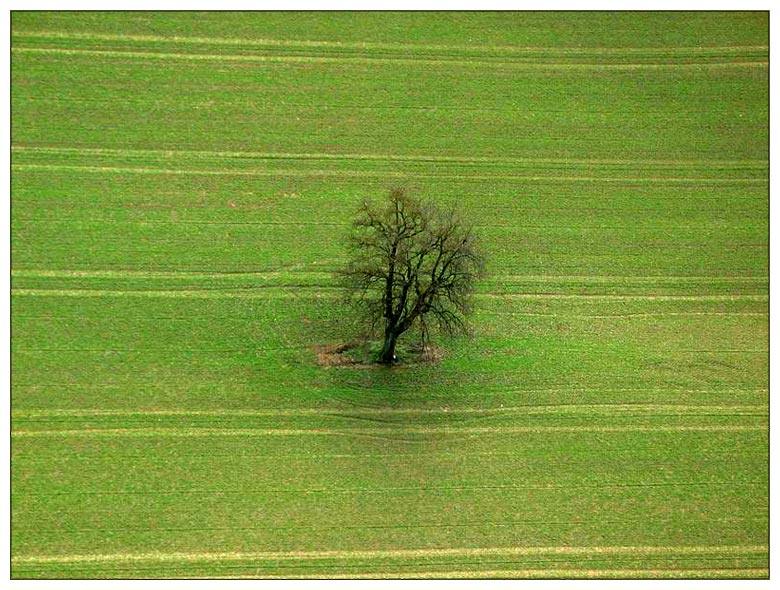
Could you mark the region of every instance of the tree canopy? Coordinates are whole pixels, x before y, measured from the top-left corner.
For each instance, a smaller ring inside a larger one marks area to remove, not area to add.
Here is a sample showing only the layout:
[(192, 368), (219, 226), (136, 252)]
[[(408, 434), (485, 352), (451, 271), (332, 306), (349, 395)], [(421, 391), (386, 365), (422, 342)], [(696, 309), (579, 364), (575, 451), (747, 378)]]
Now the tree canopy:
[(428, 341), (432, 327), (449, 334), (463, 333), (467, 327), (466, 318), (471, 310), (470, 297), (476, 279), (483, 273), (484, 262), (477, 246), (472, 227), (454, 208), (444, 209), (412, 196), (405, 189), (392, 189), (386, 200), (380, 202), (366, 201), (362, 204), (354, 221), (349, 239), (349, 262), (341, 274), (352, 300), (367, 312), (373, 332), (380, 325), (384, 333), (383, 347), (377, 360), (388, 365), (395, 360), (395, 347), (399, 337), (410, 329), (419, 328), (424, 341)]

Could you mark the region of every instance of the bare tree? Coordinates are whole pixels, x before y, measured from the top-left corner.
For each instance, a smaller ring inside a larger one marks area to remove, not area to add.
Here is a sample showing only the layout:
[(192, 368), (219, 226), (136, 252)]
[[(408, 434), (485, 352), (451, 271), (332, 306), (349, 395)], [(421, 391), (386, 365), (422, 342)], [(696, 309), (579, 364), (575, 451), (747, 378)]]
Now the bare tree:
[(380, 324), (384, 332), (384, 343), (378, 358), (379, 363), (390, 364), (395, 360), (395, 348), (399, 337), (413, 327), (420, 329), (424, 343), (428, 341), (431, 326), (450, 334), (462, 332), (466, 329), (466, 316), (470, 311), (469, 298), (475, 281), (483, 271), (483, 259), (476, 246), (471, 226), (464, 221), (454, 209), (443, 210), (430, 203), (412, 197), (403, 189), (393, 189), (384, 203), (364, 202), (360, 208), (349, 238), (350, 260), (341, 275), (351, 299), (367, 310), (373, 333)]

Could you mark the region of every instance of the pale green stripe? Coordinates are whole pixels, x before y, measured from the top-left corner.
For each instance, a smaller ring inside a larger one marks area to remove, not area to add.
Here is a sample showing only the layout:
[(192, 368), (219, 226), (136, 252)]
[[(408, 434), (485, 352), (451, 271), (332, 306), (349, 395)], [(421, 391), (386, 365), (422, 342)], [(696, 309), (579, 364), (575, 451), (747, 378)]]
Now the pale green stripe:
[(265, 39), (203, 37), (103, 34), (83, 32), (37, 31), (12, 31), (12, 37), (23, 38), (76, 39), (110, 41), (159, 42), (189, 44), (203, 44), (237, 46), (244, 45), (253, 46), (306, 47), (391, 50), (401, 50), (413, 52), (419, 50), (468, 51), (515, 53), (552, 53), (558, 55), (622, 54), (643, 55), (705, 55), (711, 52), (737, 54), (745, 52), (769, 51), (769, 46), (730, 46), (708, 47), (695, 46), (683, 47), (573, 47), (569, 48), (555, 47), (428, 44), (410, 43), (392, 43)]
[[(251, 271), (232, 272), (174, 271), (117, 270), (89, 269), (85, 270), (63, 269), (15, 269), (11, 271), (11, 277), (47, 278), (140, 278), (163, 279), (256, 278), (277, 278), (292, 277), (302, 274), (308, 276), (331, 277), (332, 273), (308, 270), (302, 271), (265, 271), (261, 272)], [(548, 275), (512, 275), (503, 274), (490, 276), (490, 282), (499, 284), (503, 281), (513, 281), (543, 283), (563, 281), (570, 282), (585, 281), (592, 283), (620, 284), (637, 282), (658, 283), (682, 283), (695, 282), (699, 283), (726, 282), (753, 282), (764, 283), (769, 281), (769, 276), (638, 276), (626, 275), (622, 276)]]
[(385, 550), (272, 552), (230, 552), (208, 553), (163, 552), (112, 554), (95, 554), (52, 556), (12, 556), (12, 563), (18, 564), (126, 562), (151, 561), (163, 562), (192, 561), (277, 560), (336, 559), (368, 559), (467, 556), (504, 555), (568, 555), (572, 556), (619, 555), (693, 555), (708, 554), (729, 555), (768, 554), (768, 546), (758, 545), (743, 546), (595, 546), (587, 547), (565, 546), (455, 548), (436, 548)]
[(763, 579), (769, 577), (769, 570), (765, 568), (699, 569), (595, 569), (570, 568), (568, 569), (518, 569), (484, 570), (426, 571), (324, 574), (317, 571), (307, 574), (284, 574), (274, 575), (260, 574), (205, 576), (182, 576), (183, 579), (258, 579), (262, 580), (285, 579), (322, 579), (327, 580), (372, 579), (408, 579), (412, 580), (425, 579), (557, 579), (569, 580), (580, 579)]
[[(134, 291), (114, 290), (77, 289), (12, 289), (11, 294), (15, 296), (60, 296), (83, 297), (152, 297), (213, 299), (218, 298), (258, 299), (292, 297), (300, 297), (300, 290), (291, 288), (290, 292), (265, 289), (261, 292), (232, 292), (212, 290), (193, 290), (189, 289), (175, 290)], [(637, 295), (633, 294), (613, 295), (547, 294), (525, 293), (480, 293), (473, 296), (477, 298), (559, 299), (618, 300), (701, 301), (722, 301), (741, 300), (764, 301), (768, 300), (768, 295)], [(338, 288), (317, 287), (319, 291), (336, 290)], [(329, 294), (319, 293), (311, 296), (323, 296)]]
[(12, 152), (101, 155), (108, 156), (130, 155), (164, 157), (178, 156), (212, 158), (234, 158), (328, 160), (349, 160), (423, 162), (482, 163), (504, 163), (544, 165), (595, 166), (640, 166), (644, 168), (648, 166), (676, 169), (683, 168), (739, 168), (766, 169), (769, 163), (764, 160), (696, 161), (674, 160), (625, 160), (561, 159), (493, 157), (464, 157), (454, 156), (379, 154), (355, 154), (260, 152), (177, 150), (122, 149), (110, 148), (76, 148), (45, 146), (12, 146)]
[(279, 176), (310, 177), (368, 177), (397, 178), (486, 180), (499, 179), (534, 182), (592, 182), (650, 184), (656, 183), (667, 184), (708, 183), (721, 185), (768, 183), (768, 178), (710, 178), (676, 177), (549, 176), (534, 175), (526, 176), (507, 174), (432, 174), (383, 171), (324, 170), (296, 170), (292, 169), (254, 170), (225, 169), (221, 170), (200, 169), (202, 170), (140, 167), (94, 166), (51, 164), (15, 164), (10, 165), (13, 170), (48, 170), (80, 172), (124, 174), (129, 173), (142, 174), (228, 176), (272, 177)]
[(155, 60), (226, 61), (237, 62), (288, 63), (338, 63), (349, 62), (367, 65), (386, 64), (401, 64), (409, 66), (456, 66), (472, 68), (483, 68), (487, 67), (540, 70), (566, 69), (573, 70), (588, 70), (685, 69), (750, 67), (768, 68), (768, 61), (677, 63), (656, 64), (642, 63), (593, 64), (577, 63), (538, 63), (503, 61), (484, 59), (463, 59), (395, 58), (370, 58), (355, 56), (267, 56), (249, 55), (172, 53), (128, 51), (16, 47), (11, 47), (12, 54), (30, 53), (34, 54), (125, 58)]
[(561, 404), (548, 406), (515, 406), (484, 408), (432, 408), (428, 409), (380, 408), (369, 409), (335, 408), (329, 409), (299, 408), (259, 410), (116, 410), (54, 409), (16, 410), (12, 411), (12, 417), (17, 418), (50, 417), (155, 416), (202, 416), (227, 417), (294, 416), (322, 416), (345, 417), (365, 415), (424, 415), (493, 414), (522, 412), (528, 415), (565, 414), (596, 414), (611, 415), (623, 413), (652, 415), (661, 412), (683, 415), (703, 412), (730, 415), (735, 413), (758, 412), (764, 415), (769, 411), (768, 405), (688, 405), (666, 404)]
[[(77, 297), (152, 297), (175, 298), (212, 299), (259, 299), (282, 298), (300, 298), (301, 294), (299, 289), (290, 286), (287, 291), (283, 291), (264, 289), (260, 292), (230, 292), (206, 290), (178, 290), (138, 291), (106, 290), (82, 289), (60, 290), (36, 289), (11, 289), (12, 295), (25, 296), (54, 296)], [(326, 295), (321, 293), (314, 294), (308, 293), (307, 297), (318, 297)], [(325, 290), (325, 287), (318, 287), (318, 290)]]
[(172, 437), (247, 436), (308, 436), (313, 435), (336, 436), (383, 436), (405, 434), (436, 434), (459, 435), (563, 432), (600, 432), (604, 433), (619, 432), (735, 432), (768, 430), (768, 424), (754, 425), (671, 425), (645, 426), (641, 425), (601, 426), (584, 425), (578, 426), (518, 426), (496, 427), (406, 427), (391, 425), (385, 428), (305, 429), (231, 428), (138, 428), (46, 430), (12, 430), (12, 437), (40, 437), (44, 436), (63, 437), (81, 436)]
[(325, 272), (313, 271), (273, 271), (261, 272), (245, 271), (233, 273), (225, 272), (156, 271), (128, 270), (79, 270), (57, 269), (53, 270), (41, 269), (20, 269), (11, 271), (11, 277), (30, 278), (118, 278), (141, 279), (197, 279), (230, 278), (254, 278), (265, 279), (292, 278), (303, 273), (308, 277), (330, 278), (334, 274)]

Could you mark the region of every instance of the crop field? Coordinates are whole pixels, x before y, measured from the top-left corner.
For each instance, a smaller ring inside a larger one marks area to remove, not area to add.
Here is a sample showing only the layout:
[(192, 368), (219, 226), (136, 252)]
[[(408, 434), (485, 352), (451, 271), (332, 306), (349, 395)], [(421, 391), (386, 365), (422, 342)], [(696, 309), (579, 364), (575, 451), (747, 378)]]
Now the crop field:
[[(768, 13), (362, 13), (14, 12), (12, 16), (12, 577), (42, 578), (768, 578)], [(346, 261), (345, 236), (358, 203), (400, 184), (445, 205), (457, 203), (475, 225), (488, 260), (488, 276), (477, 285), (472, 337), (440, 340), (442, 360), (384, 368), (321, 366), (316, 350), (352, 339), (333, 273)]]

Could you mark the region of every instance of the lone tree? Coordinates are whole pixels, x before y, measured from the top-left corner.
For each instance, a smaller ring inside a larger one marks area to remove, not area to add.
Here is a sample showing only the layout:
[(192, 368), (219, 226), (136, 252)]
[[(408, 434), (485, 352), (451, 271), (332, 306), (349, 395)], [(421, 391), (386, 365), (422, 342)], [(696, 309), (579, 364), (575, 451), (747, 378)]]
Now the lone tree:
[(483, 271), (483, 259), (477, 249), (471, 226), (453, 209), (443, 210), (428, 202), (412, 197), (403, 189), (393, 189), (386, 200), (380, 203), (365, 201), (360, 208), (349, 237), (350, 262), (341, 274), (349, 296), (367, 311), (373, 333), (380, 324), (384, 331), (384, 343), (377, 360), (385, 365), (395, 361), (395, 347), (400, 336), (412, 328), (419, 328), (424, 343), (429, 340), (429, 331), (434, 325), (447, 334), (463, 333), (466, 328), (466, 315), (470, 312), (469, 297), (476, 279)]

